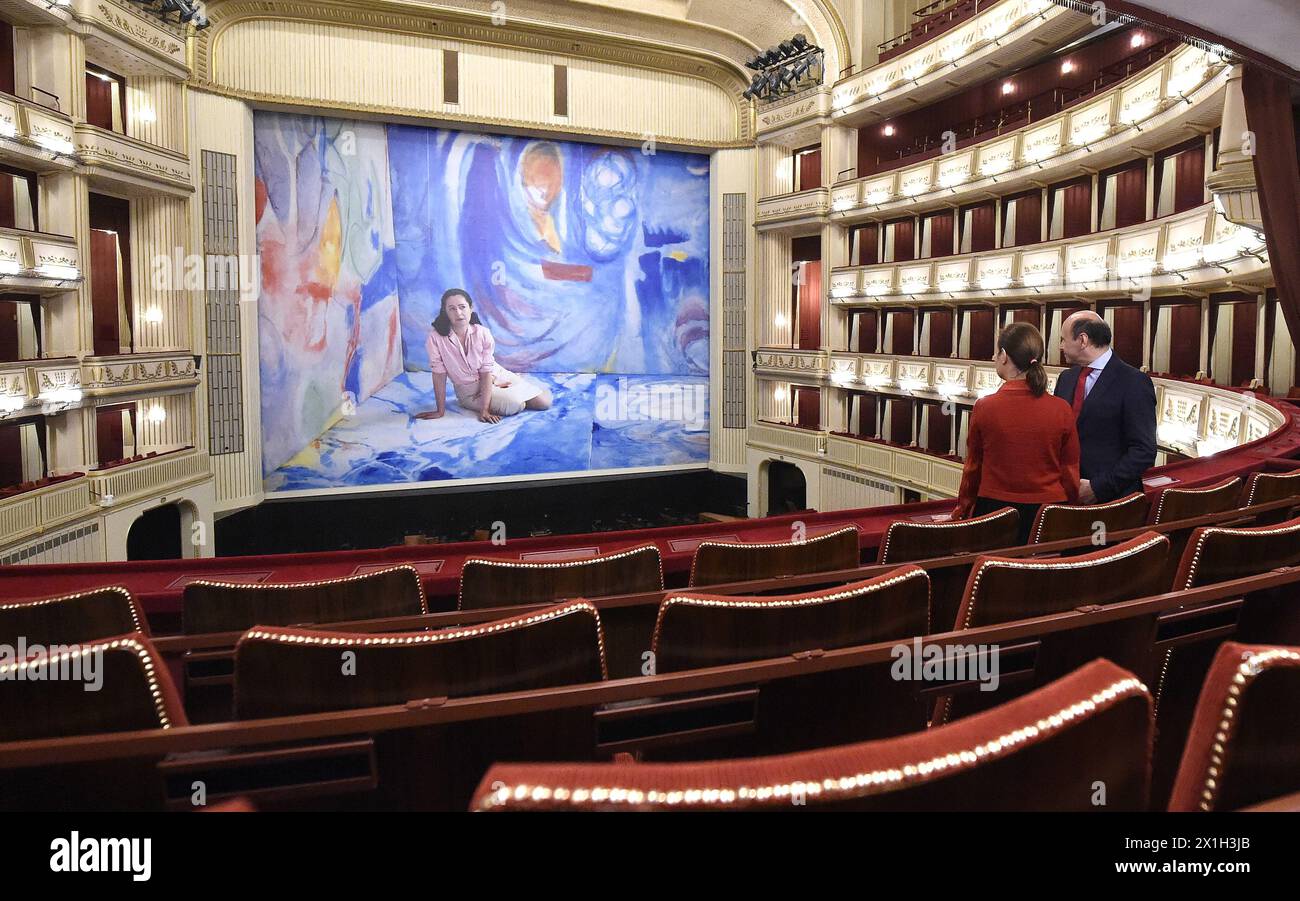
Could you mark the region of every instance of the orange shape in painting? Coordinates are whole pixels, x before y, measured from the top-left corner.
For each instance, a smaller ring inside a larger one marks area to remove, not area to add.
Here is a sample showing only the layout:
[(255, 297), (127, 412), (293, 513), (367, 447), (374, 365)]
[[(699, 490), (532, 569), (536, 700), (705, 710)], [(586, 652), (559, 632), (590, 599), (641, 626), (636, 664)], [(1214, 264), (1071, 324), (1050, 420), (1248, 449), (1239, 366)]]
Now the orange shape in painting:
[(335, 286), (341, 266), (342, 248), (342, 233), (341, 220), (337, 195), (331, 201), (329, 209), (322, 225), (316, 270), (316, 280), (331, 289)]

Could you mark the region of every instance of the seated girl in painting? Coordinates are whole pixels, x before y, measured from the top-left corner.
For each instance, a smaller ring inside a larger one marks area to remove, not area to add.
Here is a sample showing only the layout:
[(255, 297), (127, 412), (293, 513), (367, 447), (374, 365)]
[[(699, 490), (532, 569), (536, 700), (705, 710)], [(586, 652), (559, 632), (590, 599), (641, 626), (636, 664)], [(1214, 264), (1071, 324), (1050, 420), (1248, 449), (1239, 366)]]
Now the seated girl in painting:
[(472, 310), (473, 302), (466, 290), (454, 288), (443, 293), (439, 316), (433, 321), (427, 344), (437, 409), (416, 414), (416, 419), (440, 419), (446, 411), (446, 383), (450, 377), (459, 405), (486, 423), (498, 423), (501, 417), (515, 415), (525, 410), (546, 410), (551, 406), (552, 397), (548, 389), (527, 378), (514, 374), (494, 362), (495, 341), (490, 331)]

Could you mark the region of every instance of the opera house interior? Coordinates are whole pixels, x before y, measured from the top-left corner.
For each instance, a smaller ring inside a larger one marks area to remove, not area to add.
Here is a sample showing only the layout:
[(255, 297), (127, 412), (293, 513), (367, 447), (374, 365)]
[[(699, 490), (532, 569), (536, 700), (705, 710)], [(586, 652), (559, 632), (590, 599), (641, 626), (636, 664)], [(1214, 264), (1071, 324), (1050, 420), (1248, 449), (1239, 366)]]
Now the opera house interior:
[(0, 809), (14, 812), (1117, 811), (1140, 813), (1300, 810), (1300, 11), (1293, 0), (434, 0), (0, 0)]

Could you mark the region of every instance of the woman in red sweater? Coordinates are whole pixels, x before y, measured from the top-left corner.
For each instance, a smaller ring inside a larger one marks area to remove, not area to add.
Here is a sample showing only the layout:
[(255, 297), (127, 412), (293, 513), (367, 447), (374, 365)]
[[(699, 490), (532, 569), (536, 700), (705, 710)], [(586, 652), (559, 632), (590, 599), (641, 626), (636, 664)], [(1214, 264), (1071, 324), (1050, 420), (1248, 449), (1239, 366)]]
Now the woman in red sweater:
[(1011, 505), (1020, 512), (1020, 542), (1026, 543), (1038, 508), (1045, 503), (1078, 502), (1080, 445), (1070, 404), (1046, 392), (1047, 378), (1043, 364), (1044, 342), (1038, 329), (1027, 323), (1013, 323), (1000, 332), (994, 362), (1004, 383), (997, 392), (976, 402), (970, 418), (965, 465), (954, 520), (981, 516)]

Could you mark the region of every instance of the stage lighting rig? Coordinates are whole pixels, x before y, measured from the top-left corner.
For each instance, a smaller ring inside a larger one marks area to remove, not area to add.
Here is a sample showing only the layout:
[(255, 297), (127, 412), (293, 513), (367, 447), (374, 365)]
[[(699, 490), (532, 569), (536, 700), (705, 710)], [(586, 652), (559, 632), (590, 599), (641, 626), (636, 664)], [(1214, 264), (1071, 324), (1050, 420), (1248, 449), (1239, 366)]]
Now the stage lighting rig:
[(168, 25), (191, 24), (198, 30), (206, 29), (210, 24), (198, 0), (129, 0), (133, 3)]
[(745, 62), (745, 66), (754, 72), (750, 85), (743, 93), (744, 99), (770, 102), (784, 96), (797, 93), (813, 85), (821, 83), (824, 75), (824, 51), (815, 45), (811, 44), (803, 34), (796, 34), (790, 39), (768, 48)]

